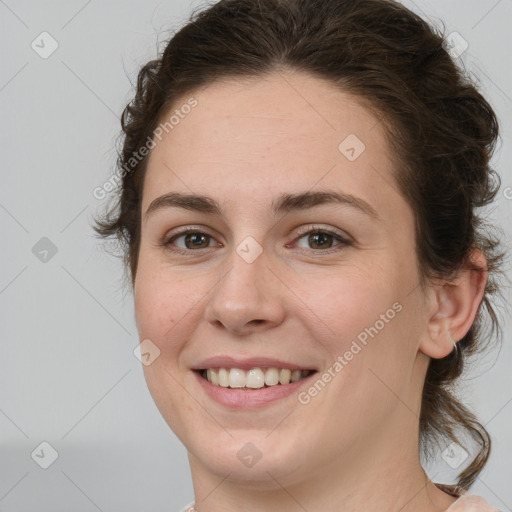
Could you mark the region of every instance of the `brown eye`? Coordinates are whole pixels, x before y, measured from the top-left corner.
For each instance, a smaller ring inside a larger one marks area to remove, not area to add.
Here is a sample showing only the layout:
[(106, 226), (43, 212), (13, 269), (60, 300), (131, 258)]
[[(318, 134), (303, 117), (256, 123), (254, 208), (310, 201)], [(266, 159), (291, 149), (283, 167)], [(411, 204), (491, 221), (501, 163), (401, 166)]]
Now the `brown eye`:
[(313, 227), (301, 234), (295, 242), (297, 246), (303, 250), (307, 250), (322, 254), (326, 254), (331, 252), (340, 251), (352, 244), (351, 240), (339, 234), (326, 229), (316, 228)]
[(184, 238), (186, 249), (200, 248), (205, 248), (209, 246), (210, 236), (202, 233), (187, 233)]
[(323, 232), (314, 233), (310, 234), (309, 233), (308, 242), (312, 248), (326, 249), (331, 248), (334, 237), (333, 235)]
[(163, 241), (162, 245), (163, 245), (168, 249), (175, 252), (183, 252), (209, 248), (216, 245), (212, 236), (206, 233), (196, 230), (192, 230), (188, 229)]

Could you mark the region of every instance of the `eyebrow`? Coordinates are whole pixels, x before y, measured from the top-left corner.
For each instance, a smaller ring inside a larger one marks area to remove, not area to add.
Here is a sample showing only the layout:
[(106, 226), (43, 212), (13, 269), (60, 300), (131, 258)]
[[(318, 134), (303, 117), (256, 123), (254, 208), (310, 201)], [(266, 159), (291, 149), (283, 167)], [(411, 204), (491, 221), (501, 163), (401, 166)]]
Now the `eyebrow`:
[[(337, 204), (352, 208), (371, 217), (377, 221), (381, 220), (376, 210), (366, 201), (358, 197), (349, 194), (332, 191), (309, 191), (292, 194), (283, 194), (274, 201), (271, 206), (274, 216), (283, 215), (290, 212), (309, 209), (321, 205)], [(194, 194), (184, 194), (176, 192), (172, 192), (163, 195), (152, 201), (145, 214), (148, 217), (158, 211), (169, 208), (180, 208), (197, 212), (222, 216), (222, 208), (216, 200), (207, 196)]]

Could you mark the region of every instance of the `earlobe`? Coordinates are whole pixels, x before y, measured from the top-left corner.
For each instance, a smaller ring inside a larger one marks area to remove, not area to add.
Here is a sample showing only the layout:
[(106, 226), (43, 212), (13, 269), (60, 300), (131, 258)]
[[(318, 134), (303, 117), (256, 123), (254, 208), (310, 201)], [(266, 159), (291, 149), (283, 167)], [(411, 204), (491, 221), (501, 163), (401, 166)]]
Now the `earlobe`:
[(485, 257), (481, 251), (474, 250), (471, 254), (467, 265), (453, 278), (437, 285), (434, 291), (434, 310), (430, 317), (420, 344), (419, 350), (430, 357), (438, 359), (445, 357), (454, 349), (454, 343), (463, 338), (472, 326), (483, 298), (488, 277)]
[(450, 319), (435, 315), (430, 320), (426, 334), (419, 347), (420, 351), (432, 358), (439, 359), (443, 358), (450, 354), (454, 349), (454, 345), (458, 340), (452, 334), (450, 328)]

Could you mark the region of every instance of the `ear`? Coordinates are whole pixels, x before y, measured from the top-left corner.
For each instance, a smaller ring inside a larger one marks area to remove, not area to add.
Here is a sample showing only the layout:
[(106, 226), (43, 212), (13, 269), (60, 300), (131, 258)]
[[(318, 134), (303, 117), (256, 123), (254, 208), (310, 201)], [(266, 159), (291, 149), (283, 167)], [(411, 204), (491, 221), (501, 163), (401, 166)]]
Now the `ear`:
[(428, 356), (437, 359), (445, 357), (453, 351), (455, 342), (463, 338), (472, 326), (483, 298), (488, 277), (486, 261), (485, 257), (481, 251), (475, 249), (470, 255), (467, 265), (457, 273), (455, 277), (437, 284), (433, 289), (432, 306), (427, 327), (421, 338), (419, 350)]

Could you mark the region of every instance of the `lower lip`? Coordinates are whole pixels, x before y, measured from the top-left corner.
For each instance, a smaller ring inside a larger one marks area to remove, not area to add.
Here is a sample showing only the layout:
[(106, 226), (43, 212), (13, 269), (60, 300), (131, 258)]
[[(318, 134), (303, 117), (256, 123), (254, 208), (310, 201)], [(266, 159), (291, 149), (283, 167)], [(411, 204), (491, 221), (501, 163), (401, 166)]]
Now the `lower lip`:
[(227, 407), (244, 409), (261, 407), (289, 396), (297, 392), (301, 386), (308, 385), (309, 381), (316, 373), (314, 373), (298, 381), (284, 385), (277, 385), (259, 389), (249, 390), (226, 388), (211, 383), (200, 375), (198, 371), (194, 371), (195, 375), (203, 389), (210, 398), (222, 405)]

